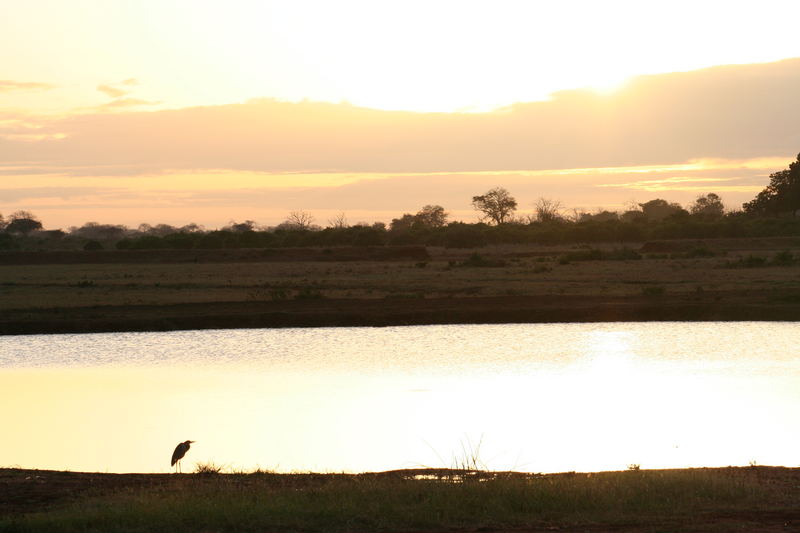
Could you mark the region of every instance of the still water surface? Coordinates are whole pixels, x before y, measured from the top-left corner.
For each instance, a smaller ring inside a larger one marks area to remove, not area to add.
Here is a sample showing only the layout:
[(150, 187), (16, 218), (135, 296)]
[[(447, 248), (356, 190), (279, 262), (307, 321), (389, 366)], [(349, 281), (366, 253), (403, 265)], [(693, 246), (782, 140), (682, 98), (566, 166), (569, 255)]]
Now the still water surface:
[(460, 466), (472, 455), (486, 468), (542, 472), (623, 469), (634, 463), (644, 468), (761, 464), (800, 464), (800, 330), (799, 323), (639, 323), (466, 325), (376, 328), (266, 329), (0, 337), (0, 466), (118, 472), (168, 472), (171, 451), (180, 440), (196, 440), (184, 463), (185, 472), (208, 460), (235, 469), (265, 468), (280, 471), (369, 471), (399, 468)]

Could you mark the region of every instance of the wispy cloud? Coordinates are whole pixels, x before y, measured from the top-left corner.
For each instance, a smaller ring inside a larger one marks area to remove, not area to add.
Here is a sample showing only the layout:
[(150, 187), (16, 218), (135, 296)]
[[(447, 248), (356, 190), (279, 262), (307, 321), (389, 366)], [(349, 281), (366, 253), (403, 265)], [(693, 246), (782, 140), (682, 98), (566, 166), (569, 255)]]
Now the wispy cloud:
[(49, 90), (55, 88), (55, 85), (45, 83), (31, 82), (24, 82), (9, 80), (0, 80), (0, 93), (4, 92), (19, 91), (32, 91)]
[(95, 89), (114, 100), (88, 109), (101, 112), (105, 111), (136, 107), (157, 105), (161, 103), (160, 101), (154, 101), (131, 97), (128, 96), (132, 91), (131, 87), (137, 86), (139, 81), (135, 78), (129, 78), (117, 83), (110, 83), (98, 85)]
[(640, 191), (657, 193), (683, 191), (705, 191), (712, 189), (718, 192), (759, 192), (764, 185), (748, 184), (743, 184), (744, 178), (678, 176), (667, 178), (595, 185), (596, 187), (607, 188), (628, 189), (634, 191)]
[(107, 83), (98, 85), (95, 89), (111, 98), (119, 98), (127, 95), (131, 93), (131, 87), (137, 86), (139, 82), (136, 78), (129, 78), (117, 83)]
[(108, 96), (112, 98), (117, 98), (128, 94), (130, 91), (117, 88), (110, 85), (97, 85), (97, 90)]
[(126, 108), (157, 105), (161, 103), (160, 101), (153, 101), (134, 98), (120, 98), (94, 108), (98, 110), (104, 110)]

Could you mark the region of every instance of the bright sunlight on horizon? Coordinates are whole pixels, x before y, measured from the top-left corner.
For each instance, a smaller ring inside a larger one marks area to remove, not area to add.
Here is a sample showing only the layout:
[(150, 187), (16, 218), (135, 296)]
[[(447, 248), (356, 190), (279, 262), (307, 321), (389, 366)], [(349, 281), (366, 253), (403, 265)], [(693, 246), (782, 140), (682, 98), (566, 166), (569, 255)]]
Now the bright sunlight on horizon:
[(556, 91), (585, 88), (606, 92), (619, 88), (632, 76), (694, 70), (718, 65), (760, 63), (800, 56), (800, 43), (794, 37), (792, 21), (798, 9), (794, 2), (672, 2), (646, 3), (631, 1), (587, 2), (477, 2), (473, 1), (401, 2), (348, 1), (340, 2), (276, 2), (248, 0), (229, 2), (165, 0), (129, 3), (86, 0), (75, 3), (41, 0), (5, 3), (6, 20), (0, 38), (6, 79), (45, 84), (61, 96), (4, 94), (21, 109), (69, 112), (105, 104), (104, 98), (133, 94), (118, 108), (140, 105), (154, 108), (235, 103), (263, 97), (289, 101), (345, 102), (374, 109), (439, 112), (490, 110), (520, 102), (546, 100)]
[[(800, 145), (794, 103), (800, 72), (800, 44), (794, 26), (800, 7), (795, 1), (721, 2), (552, 1), (316, 2), (145, 0), (139, 2), (34, 0), (6, 1), (0, 19), (0, 213), (32, 209), (51, 227), (78, 225), (90, 220), (115, 223), (195, 221), (215, 227), (237, 217), (276, 224), (291, 210), (310, 209), (320, 219), (340, 210), (367, 221), (386, 220), (429, 203), (439, 203), (464, 220), (476, 219), (468, 199), (494, 186), (515, 186), (525, 207), (544, 194), (576, 209), (610, 208), (648, 199), (642, 189), (601, 171), (579, 183), (563, 180), (564, 171), (650, 166), (676, 169), (696, 161), (718, 161), (719, 167), (705, 165), (703, 179), (687, 184), (692, 175), (666, 173), (660, 193), (683, 204), (718, 179), (728, 207), (749, 199), (782, 164), (755, 165), (753, 161), (789, 161)], [(508, 171), (536, 175), (532, 180), (505, 180)]]

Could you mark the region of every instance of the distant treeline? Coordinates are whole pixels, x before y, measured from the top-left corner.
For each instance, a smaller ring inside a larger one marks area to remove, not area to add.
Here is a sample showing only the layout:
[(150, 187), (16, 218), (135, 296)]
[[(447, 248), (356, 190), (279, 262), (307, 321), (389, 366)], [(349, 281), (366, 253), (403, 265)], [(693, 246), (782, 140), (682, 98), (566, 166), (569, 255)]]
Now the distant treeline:
[(515, 243), (557, 244), (562, 243), (639, 242), (658, 239), (776, 236), (800, 235), (800, 219), (751, 217), (734, 215), (711, 220), (689, 216), (651, 222), (645, 219), (633, 221), (616, 220), (573, 222), (566, 220), (523, 224), (509, 223), (498, 225), (454, 222), (440, 227), (429, 227), (418, 225), (401, 229), (388, 229), (382, 225), (354, 226), (344, 228), (306, 229), (237, 232), (224, 230), (201, 233), (174, 233), (162, 236), (146, 235), (121, 239), (116, 244), (117, 249), (198, 248), (239, 248), (362, 245), (407, 245), (412, 244), (461, 248), (480, 247), (493, 244)]
[(480, 247), (493, 244), (516, 243), (556, 244), (561, 243), (639, 242), (658, 239), (782, 236), (800, 235), (800, 218), (757, 216), (739, 212), (716, 217), (689, 214), (684, 211), (659, 220), (652, 220), (643, 216), (626, 219), (618, 217), (593, 217), (575, 221), (563, 218), (548, 221), (510, 222), (499, 224), (451, 222), (437, 227), (416, 223), (405, 226), (380, 224), (317, 228), (231, 228), (209, 231), (197, 228), (192, 229), (159, 227), (157, 231), (143, 232), (122, 227), (91, 224), (66, 232), (59, 230), (41, 230), (24, 234), (0, 233), (0, 250), (155, 249), (211, 249), (330, 246), (421, 245), (466, 248)]
[(567, 212), (558, 201), (540, 198), (531, 214), (517, 215), (517, 200), (507, 190), (498, 187), (472, 198), (472, 205), (481, 214), (482, 223), (452, 222), (442, 205), (426, 205), (414, 214), (406, 213), (392, 220), (388, 226), (382, 222), (349, 224), (344, 213), (329, 221), (325, 228), (314, 223), (313, 216), (302, 211), (291, 212), (285, 221), (274, 227), (262, 227), (253, 221), (233, 222), (219, 230), (207, 230), (196, 223), (181, 227), (143, 224), (136, 229), (92, 222), (66, 230), (45, 230), (36, 216), (26, 211), (16, 211), (6, 220), (0, 214), (0, 250), (209, 249), (333, 246), (420, 245), (466, 248), (509, 243), (557, 244), (562, 243), (637, 242), (658, 239), (761, 237), (800, 235), (800, 155), (787, 169), (770, 175), (770, 184), (751, 201), (744, 204), (741, 211), (726, 211), (719, 195), (711, 193), (697, 197), (687, 208), (660, 198), (634, 205), (623, 212), (600, 211), (592, 213), (577, 211)]

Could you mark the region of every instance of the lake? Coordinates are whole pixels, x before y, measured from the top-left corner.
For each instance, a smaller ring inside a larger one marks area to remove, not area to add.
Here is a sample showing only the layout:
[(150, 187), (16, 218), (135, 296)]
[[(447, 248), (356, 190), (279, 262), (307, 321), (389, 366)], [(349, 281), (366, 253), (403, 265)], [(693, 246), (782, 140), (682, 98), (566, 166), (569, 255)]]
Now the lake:
[(210, 461), (230, 469), (292, 471), (354, 472), (423, 467), (461, 467), (475, 460), (480, 467), (537, 472), (618, 470), (634, 465), (649, 468), (765, 464), (796, 466), (800, 461), (800, 328), (797, 323), (644, 323), (463, 325), (374, 328), (261, 329), (0, 337), (0, 466), (114, 472), (168, 472), (171, 453), (178, 441), (197, 440), (184, 461), (184, 472)]

